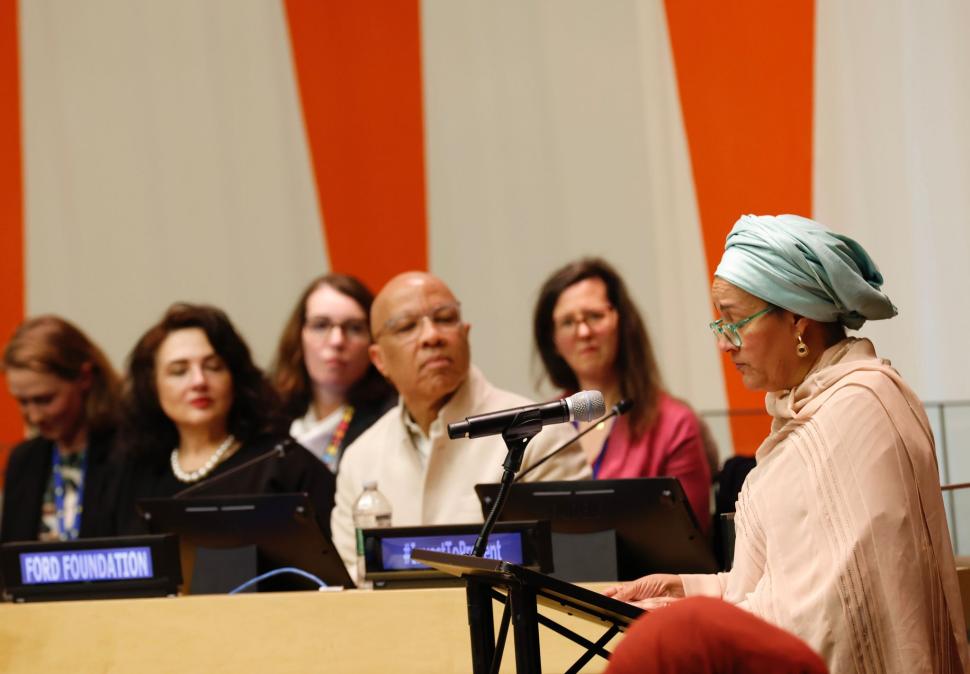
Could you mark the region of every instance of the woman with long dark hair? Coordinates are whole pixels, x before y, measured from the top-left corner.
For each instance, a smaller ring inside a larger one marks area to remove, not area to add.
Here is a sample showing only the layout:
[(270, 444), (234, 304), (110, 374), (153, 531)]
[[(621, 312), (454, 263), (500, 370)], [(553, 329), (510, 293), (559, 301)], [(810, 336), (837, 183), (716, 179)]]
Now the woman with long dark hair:
[(534, 342), (550, 382), (566, 394), (585, 389), (601, 390), (609, 408), (623, 398), (633, 402), (629, 413), (591, 431), (581, 441), (595, 477), (602, 479), (663, 476), (678, 477), (700, 525), (706, 530), (709, 520), (710, 471), (701, 423), (688, 405), (666, 394), (643, 321), (619, 274), (604, 259), (586, 258), (570, 263), (553, 273), (542, 286), (534, 313)]
[(143, 530), (134, 510), (139, 497), (167, 497), (233, 469), (285, 442), (292, 444), (283, 460), (268, 460), (216, 483), (206, 493), (309, 492), (324, 531), (329, 531), (329, 513), (333, 503), (334, 479), (305, 449), (289, 440), (276, 394), (251, 357), (249, 349), (223, 311), (210, 306), (179, 303), (171, 306), (161, 320), (141, 337), (130, 356), (123, 400), (124, 422), (122, 439), (128, 465), (120, 516), (122, 532)]
[(396, 395), (392, 387), (371, 363), (368, 352), (371, 341), (369, 317), (373, 296), (364, 284), (353, 276), (331, 273), (314, 279), (302, 292), (281, 335), (273, 370), (272, 379), (282, 399), (283, 411), (290, 424), (290, 433), (335, 472), (346, 447), (395, 403)]
[(9, 391), (20, 407), (25, 423), (35, 435), (13, 449), (7, 466), (0, 540), (68, 540), (80, 537), (101, 536), (113, 534), (113, 490), (116, 481), (112, 477), (110, 461), (118, 418), (119, 379), (102, 351), (76, 326), (58, 316), (46, 315), (27, 320), (18, 327), (3, 353), (3, 369)]

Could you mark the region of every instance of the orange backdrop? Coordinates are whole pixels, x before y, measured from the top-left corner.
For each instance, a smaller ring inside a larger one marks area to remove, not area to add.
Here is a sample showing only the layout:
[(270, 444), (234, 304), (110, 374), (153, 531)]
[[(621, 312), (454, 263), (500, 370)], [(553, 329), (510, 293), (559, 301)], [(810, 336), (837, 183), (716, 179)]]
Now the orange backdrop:
[[(810, 215), (812, 204), (812, 171), (814, 0), (719, 2), (666, 0), (665, 4), (682, 109), (691, 160), (708, 267), (711, 277), (721, 256), (726, 235), (739, 215), (747, 213), (791, 213)], [(768, 432), (768, 416), (736, 416), (731, 424), (736, 452), (751, 455)], [(729, 358), (723, 359), (729, 409), (763, 408), (764, 394), (745, 390)]]
[(286, 10), (305, 123), (332, 271), (355, 272), (376, 292), (389, 277), (401, 271), (427, 268), (427, 241), (419, 9), (417, 0), (360, 3), (341, 0), (286, 0)]
[[(0, 102), (0, 167), (0, 248), (3, 252), (3, 262), (0, 266), (0, 340), (3, 344), (24, 316), (24, 250), (19, 68), (17, 0), (0, 1)], [(10, 447), (23, 436), (23, 426), (16, 405), (6, 392), (6, 383), (0, 378), (0, 463), (4, 468)]]

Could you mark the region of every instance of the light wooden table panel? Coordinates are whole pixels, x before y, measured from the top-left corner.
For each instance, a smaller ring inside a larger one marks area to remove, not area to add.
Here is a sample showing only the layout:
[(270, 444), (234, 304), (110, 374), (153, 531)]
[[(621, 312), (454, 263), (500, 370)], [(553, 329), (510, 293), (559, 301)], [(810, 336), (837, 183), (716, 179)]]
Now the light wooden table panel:
[[(442, 589), (193, 596), (175, 598), (87, 601), (0, 605), (0, 672), (232, 672), (382, 672), (407, 673), (470, 672), (471, 664), (464, 589)], [(582, 654), (582, 648), (540, 626), (543, 671), (562, 672)], [(560, 622), (593, 641), (605, 632), (605, 627), (557, 613)], [(510, 635), (501, 671), (514, 672), (513, 643)], [(599, 672), (605, 668), (605, 661), (597, 657), (582, 671)], [(607, 648), (616, 646), (619, 636)]]

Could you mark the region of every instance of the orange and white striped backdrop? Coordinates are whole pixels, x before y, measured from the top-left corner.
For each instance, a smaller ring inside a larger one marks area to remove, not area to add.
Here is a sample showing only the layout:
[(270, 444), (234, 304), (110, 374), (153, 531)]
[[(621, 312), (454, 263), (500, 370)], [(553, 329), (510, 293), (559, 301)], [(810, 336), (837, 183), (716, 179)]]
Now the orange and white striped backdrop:
[[(473, 358), (497, 384), (527, 393), (536, 391), (528, 326), (538, 284), (552, 269), (581, 254), (603, 254), (623, 271), (645, 313), (669, 388), (701, 409), (748, 408), (762, 405), (721, 362), (706, 327), (713, 314), (706, 291), (726, 233), (741, 212), (809, 214), (863, 241), (881, 266), (901, 316), (864, 329), (926, 399), (970, 399), (966, 342), (970, 333), (970, 227), (970, 43), (964, 38), (970, 7), (966, 2), (914, 3), (903, 0), (742, 0), (730, 3), (689, 0), (505, 0), (349, 2), (338, 0), (1, 0), (0, 5), (0, 335), (7, 336), (24, 315), (55, 311), (79, 323), (120, 365), (137, 336), (174, 300), (207, 301), (227, 308), (265, 365), (291, 302), (308, 278), (329, 269), (359, 274), (375, 288), (402, 269), (431, 268), (454, 287), (472, 324)], [(0, 395), (0, 441), (11, 443), (23, 432), (12, 401)], [(764, 427), (734, 427), (735, 447), (750, 450)]]

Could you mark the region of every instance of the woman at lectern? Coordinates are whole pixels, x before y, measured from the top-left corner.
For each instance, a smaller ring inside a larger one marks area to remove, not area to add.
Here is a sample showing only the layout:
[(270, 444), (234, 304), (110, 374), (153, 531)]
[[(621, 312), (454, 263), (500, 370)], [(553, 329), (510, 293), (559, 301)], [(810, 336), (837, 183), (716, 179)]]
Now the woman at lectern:
[(371, 363), (368, 351), (371, 341), (369, 318), (373, 295), (361, 281), (350, 275), (328, 274), (315, 279), (304, 289), (289, 318), (281, 336), (272, 373), (273, 382), (282, 399), (284, 416), (290, 419), (290, 434), (322, 461), (332, 472), (336, 472), (344, 451), (358, 436), (393, 406), (397, 398), (393, 388)]
[(630, 411), (589, 432), (580, 440), (596, 479), (672, 476), (679, 479), (701, 527), (708, 529), (711, 476), (708, 448), (717, 456), (699, 419), (688, 405), (669, 396), (664, 390), (645, 325), (619, 274), (602, 259), (585, 258), (566, 265), (549, 276), (540, 291), (534, 312), (534, 341), (549, 380), (567, 395), (586, 388), (602, 391), (608, 409), (622, 399), (633, 401)]
[(3, 368), (8, 388), (33, 436), (12, 449), (6, 472), (0, 541), (60, 540), (113, 534), (115, 486), (110, 458), (113, 449), (118, 411), (119, 379), (104, 354), (82, 331), (64, 319), (53, 315), (44, 315), (27, 320), (18, 327), (4, 351)]
[[(278, 398), (259, 368), (253, 362), (248, 348), (223, 311), (210, 306), (178, 303), (171, 306), (160, 321), (143, 335), (130, 354), (123, 398), (122, 444), (126, 455), (126, 471), (122, 490), (119, 530), (123, 533), (138, 533), (147, 529), (135, 511), (138, 498), (170, 497), (190, 487), (211, 481), (211, 487), (200, 487), (196, 495), (308, 492), (324, 531), (329, 533), (329, 514), (334, 502), (335, 477), (315, 458), (286, 434), (285, 423), (278, 411)], [(229, 475), (225, 474), (277, 447), (285, 449), (283, 458), (269, 458)]]
[(766, 406), (773, 419), (771, 433), (756, 452), (757, 465), (746, 480), (737, 503), (735, 558), (731, 572), (714, 575), (652, 575), (611, 588), (606, 594), (652, 609), (691, 595), (710, 595), (737, 605), (798, 636), (822, 656), (833, 674), (852, 672), (963, 672), (968, 670), (965, 623), (941, 494), (932, 433), (920, 400), (866, 338), (847, 337), (846, 328), (859, 329), (866, 320), (892, 318), (898, 311), (881, 289), (883, 278), (860, 244), (801, 216), (743, 216), (731, 231), (711, 289), (719, 319), (711, 324), (719, 349), (731, 357), (748, 389), (767, 391)]

